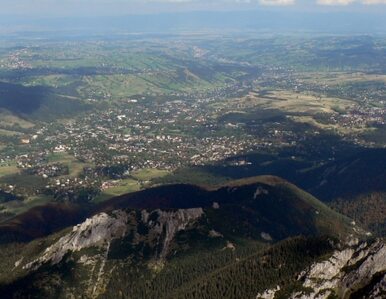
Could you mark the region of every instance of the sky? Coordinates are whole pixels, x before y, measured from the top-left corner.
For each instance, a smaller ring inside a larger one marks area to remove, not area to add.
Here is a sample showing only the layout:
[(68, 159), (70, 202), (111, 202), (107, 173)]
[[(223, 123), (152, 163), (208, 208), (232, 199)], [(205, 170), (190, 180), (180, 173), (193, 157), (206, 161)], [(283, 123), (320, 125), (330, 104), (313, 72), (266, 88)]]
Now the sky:
[(259, 10), (270, 9), (288, 11), (317, 11), (324, 12), (335, 11), (377, 12), (375, 13), (385, 12), (386, 17), (386, 0), (0, 0), (0, 15), (7, 16), (37, 16), (41, 17), (64, 16), (104, 16), (125, 15), (142, 14), (167, 13), (199, 11), (223, 11), (246, 10)]
[(285, 32), (292, 31), (330, 33), (381, 33), (386, 34), (386, 0), (0, 0), (0, 35), (18, 32), (70, 32), (74, 33), (83, 32), (91, 33), (122, 32), (132, 33), (149, 32), (154, 33), (169, 32), (226, 31), (268, 31)]

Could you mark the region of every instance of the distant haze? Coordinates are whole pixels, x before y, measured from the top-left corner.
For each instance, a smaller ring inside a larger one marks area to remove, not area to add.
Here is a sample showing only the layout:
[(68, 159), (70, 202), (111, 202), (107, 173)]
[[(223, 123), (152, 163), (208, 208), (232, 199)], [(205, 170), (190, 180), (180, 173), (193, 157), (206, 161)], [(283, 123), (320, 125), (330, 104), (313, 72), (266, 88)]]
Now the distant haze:
[(0, 15), (47, 16), (86, 16), (119, 15), (157, 13), (164, 12), (211, 11), (222, 11), (226, 10), (230, 11), (241, 10), (257, 10), (266, 7), (272, 7), (290, 12), (291, 10), (304, 11), (321, 11), (330, 12), (338, 10), (341, 11), (353, 11), (364, 12), (385, 10), (386, 0), (1, 0), (0, 9)]
[(274, 31), (285, 32), (292, 31), (309, 32), (332, 33), (386, 33), (386, 19), (382, 14), (372, 13), (367, 14), (338, 12), (332, 13), (320, 13), (314, 12), (305, 14), (298, 12), (288, 14), (283, 11), (264, 11), (238, 12), (202, 12), (180, 13), (110, 17), (72, 17), (50, 18), (22, 18), (18, 17), (2, 18), (0, 22), (0, 34), (4, 33), (26, 31), (59, 31), (103, 33), (113, 31), (136, 33), (150, 32), (155, 33), (171, 33), (199, 31), (260, 31)]
[(33, 0), (32, 0), (1, 0), (0, 9), (0, 34), (12, 32), (29, 31), (76, 31), (101, 33), (113, 30), (128, 32), (170, 32), (216, 30), (245, 30), (262, 31), (266, 30), (287, 31), (304, 31), (333, 33), (376, 33), (386, 31), (386, 0)]

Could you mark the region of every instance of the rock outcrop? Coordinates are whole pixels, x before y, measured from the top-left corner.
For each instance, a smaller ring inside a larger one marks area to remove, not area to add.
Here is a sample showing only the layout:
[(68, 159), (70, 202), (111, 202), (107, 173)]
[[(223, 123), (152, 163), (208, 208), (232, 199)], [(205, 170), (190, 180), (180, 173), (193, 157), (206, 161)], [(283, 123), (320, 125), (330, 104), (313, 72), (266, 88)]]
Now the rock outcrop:
[(118, 210), (109, 215), (104, 212), (86, 220), (82, 223), (76, 226), (74, 226), (71, 233), (67, 234), (45, 250), (41, 257), (23, 267), (27, 269), (32, 268), (37, 268), (41, 265), (49, 262), (54, 265), (59, 263), (67, 253), (79, 251), (86, 248), (93, 247), (108, 247), (108, 245), (113, 239), (123, 237), (126, 232), (128, 218), (128, 214), (122, 210)]
[(149, 220), (150, 215), (146, 210), (142, 211), (142, 220), (148, 227), (152, 232), (159, 236), (165, 231), (165, 235), (162, 241), (162, 250), (159, 254), (158, 258), (162, 259), (166, 258), (171, 243), (176, 233), (180, 231), (185, 229), (189, 224), (202, 216), (204, 212), (202, 208), (193, 208), (191, 209), (182, 209), (175, 211), (169, 211), (155, 210), (150, 214), (157, 214), (157, 217), (155, 221)]
[[(289, 297), (292, 299), (325, 299), (334, 297), (345, 299), (354, 298), (385, 298), (386, 294), (386, 244), (381, 240), (377, 240), (371, 243), (365, 242), (361, 243), (355, 242), (346, 245), (344, 249), (335, 251), (331, 257), (324, 261), (313, 264), (311, 267), (303, 271), (298, 277), (298, 281), (302, 283), (302, 290), (296, 291)], [(264, 298), (273, 298), (278, 289), (273, 289), (257, 295), (257, 299)]]
[[(53, 265), (60, 263), (68, 253), (80, 251), (87, 248), (94, 247), (99, 248), (108, 253), (112, 240), (124, 238), (130, 230), (129, 225), (130, 219), (134, 218), (132, 211), (116, 210), (110, 214), (104, 213), (98, 214), (78, 225), (73, 227), (72, 232), (65, 235), (56, 242), (47, 248), (40, 257), (24, 266), (23, 269), (36, 269), (47, 262)], [(145, 225), (149, 230), (151, 235), (156, 236), (161, 244), (162, 251), (158, 254), (157, 258), (162, 259), (166, 258), (170, 244), (177, 232), (185, 229), (188, 225), (202, 216), (204, 212), (200, 207), (192, 209), (169, 211), (156, 210), (151, 212), (144, 210), (141, 213), (141, 223), (136, 223), (136, 225)]]

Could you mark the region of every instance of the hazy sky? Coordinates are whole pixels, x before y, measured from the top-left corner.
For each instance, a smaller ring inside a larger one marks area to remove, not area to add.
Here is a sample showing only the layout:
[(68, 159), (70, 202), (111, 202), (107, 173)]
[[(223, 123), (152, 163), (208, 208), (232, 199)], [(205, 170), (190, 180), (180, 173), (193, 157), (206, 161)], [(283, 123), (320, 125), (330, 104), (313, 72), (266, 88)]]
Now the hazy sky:
[(269, 7), (272, 9), (294, 11), (304, 10), (321, 11), (345, 11), (368, 12), (373, 11), (386, 13), (386, 0), (0, 0), (0, 15), (56, 16), (82, 16), (121, 15), (151, 13), (205, 10), (205, 11), (238, 10), (261, 9)]

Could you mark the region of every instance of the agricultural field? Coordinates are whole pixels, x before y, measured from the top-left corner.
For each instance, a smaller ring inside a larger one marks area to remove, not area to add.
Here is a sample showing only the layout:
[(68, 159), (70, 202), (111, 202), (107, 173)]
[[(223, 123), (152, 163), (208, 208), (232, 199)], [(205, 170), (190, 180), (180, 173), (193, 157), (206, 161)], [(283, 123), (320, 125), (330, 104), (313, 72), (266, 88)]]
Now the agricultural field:
[(135, 171), (131, 173), (131, 175), (135, 180), (146, 182), (151, 181), (157, 178), (161, 178), (169, 174), (169, 171), (165, 170), (155, 169), (140, 169), (142, 170)]
[(1, 214), (0, 215), (0, 223), (4, 221), (6, 221), (16, 216), (26, 212), (32, 208), (40, 206), (43, 206), (53, 201), (52, 197), (42, 195), (38, 195), (40, 196), (31, 197), (26, 200), (21, 201), (19, 200), (15, 200), (2, 203), (0, 203)]
[(25, 119), (21, 118), (16, 115), (3, 110), (2, 112), (0, 109), (0, 125), (1, 127), (10, 126), (19, 127), (23, 129), (28, 129), (34, 127), (35, 125), (34, 123)]
[(141, 185), (139, 181), (130, 178), (112, 182), (112, 187), (110, 187), (104, 190), (98, 195), (96, 197), (94, 200), (95, 204), (96, 203), (107, 200), (116, 196), (117, 196), (133, 192), (138, 191), (141, 189)]
[(222, 103), (214, 104), (221, 109), (222, 106), (236, 110), (239, 109), (243, 110), (257, 108), (264, 110), (265, 109), (276, 109), (288, 114), (301, 114), (314, 115), (320, 113), (326, 113), (330, 114), (337, 113), (340, 111), (345, 111), (355, 105), (355, 102), (343, 99), (335, 98), (323, 97), (320, 95), (315, 95), (297, 92), (282, 90), (275, 90), (271, 91), (251, 91), (246, 97), (229, 99)]
[(84, 167), (88, 167), (92, 166), (90, 164), (81, 162), (78, 160), (73, 156), (68, 153), (64, 152), (59, 152), (61, 153), (52, 153), (47, 156), (48, 164), (57, 163), (59, 163), (64, 165), (69, 168), (68, 169), (68, 176), (71, 177), (77, 177), (81, 174), (82, 174)]
[(138, 191), (144, 188), (147, 188), (156, 184), (161, 179), (166, 176), (170, 174), (170, 171), (163, 170), (157, 169), (142, 169), (140, 170), (134, 171), (131, 173), (129, 178), (106, 182), (106, 184), (110, 186), (102, 190), (102, 191), (94, 200), (95, 204), (96, 203), (107, 200), (113, 197), (133, 192)]
[(16, 166), (16, 164), (11, 162), (12, 163), (4, 163), (0, 164), (0, 178), (4, 177), (5, 176), (13, 175), (19, 173), (19, 169)]
[(329, 73), (323, 72), (309, 72), (307, 73), (299, 73), (298, 75), (307, 83), (316, 83), (322, 85), (326, 85), (333, 86), (345, 84), (350, 83), (377, 82), (386, 83), (386, 75), (382, 74), (375, 74), (360, 72), (327, 72)]

